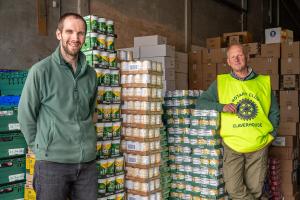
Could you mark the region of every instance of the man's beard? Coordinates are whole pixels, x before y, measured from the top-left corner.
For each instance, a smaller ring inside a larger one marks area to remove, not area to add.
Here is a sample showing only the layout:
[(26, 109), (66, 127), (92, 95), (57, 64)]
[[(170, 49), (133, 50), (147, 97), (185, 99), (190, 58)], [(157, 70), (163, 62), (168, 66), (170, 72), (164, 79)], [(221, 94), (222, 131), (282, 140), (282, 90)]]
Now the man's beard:
[(74, 57), (78, 56), (80, 49), (79, 47), (79, 49), (75, 51), (71, 51), (68, 47), (68, 45), (66, 42), (65, 44), (63, 40), (62, 42), (62, 47), (66, 54), (71, 56)]

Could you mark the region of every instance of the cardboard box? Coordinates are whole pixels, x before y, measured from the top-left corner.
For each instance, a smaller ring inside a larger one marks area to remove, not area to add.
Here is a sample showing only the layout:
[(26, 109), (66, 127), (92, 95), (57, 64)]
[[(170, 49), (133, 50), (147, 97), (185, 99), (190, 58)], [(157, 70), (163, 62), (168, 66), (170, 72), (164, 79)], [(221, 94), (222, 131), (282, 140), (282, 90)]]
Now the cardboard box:
[(188, 90), (188, 74), (186, 73), (177, 73), (176, 71), (175, 77), (176, 75), (175, 82), (175, 88), (178, 90)]
[(300, 88), (299, 85), (299, 75), (285, 75), (281, 76), (281, 88), (284, 89), (296, 90)]
[(291, 172), (286, 171), (282, 171), (280, 172), (281, 176), (281, 183), (284, 184), (288, 184), (297, 183), (297, 171), (295, 170)]
[(296, 150), (295, 148), (287, 147), (277, 147), (271, 146), (269, 150), (269, 155), (276, 158), (281, 159), (295, 159), (296, 157)]
[(266, 44), (277, 43), (288, 42), (293, 41), (293, 31), (286, 29), (284, 30), (280, 27), (276, 27), (278, 28), (273, 28), (265, 29), (265, 42)]
[(187, 75), (188, 71), (188, 63), (186, 62), (187, 63), (181, 62), (177, 62), (176, 60), (175, 65), (175, 71), (181, 73), (186, 73)]
[(149, 36), (146, 36), (134, 37), (134, 47), (146, 46), (159, 45), (163, 44), (167, 44), (167, 38), (159, 35), (153, 35)]
[(294, 159), (292, 160), (279, 160), (280, 162), (280, 171), (285, 172), (292, 172), (298, 168), (298, 160)]
[(248, 64), (253, 68), (256, 73), (267, 75), (275, 75), (279, 74), (278, 58), (267, 58), (259, 57), (257, 58), (253, 58), (249, 59)]
[[(299, 200), (300, 198), (300, 193), (298, 192), (294, 193), (296, 194), (290, 195), (285, 195), (283, 196), (284, 200)], [(299, 188), (296, 188), (297, 191), (299, 191)]]
[(163, 93), (164, 95), (166, 91), (171, 91), (175, 90), (175, 80), (164, 80), (163, 83)]
[(203, 88), (206, 90), (211, 84), (215, 79), (216, 81), (217, 72), (216, 68), (216, 64), (204, 64), (203, 67)]
[(272, 90), (279, 90), (280, 88), (280, 76), (276, 74), (272, 74), (274, 75), (270, 75), (271, 81), (271, 86)]
[(188, 54), (186, 53), (176, 51), (175, 54), (175, 60), (180, 62), (184, 62), (187, 63), (188, 61)]
[(175, 69), (173, 68), (167, 68), (169, 69), (165, 69), (163, 72), (163, 80), (175, 80)]
[(206, 41), (206, 47), (212, 49), (217, 48), (221, 48), (222, 46), (222, 38), (220, 37), (215, 37), (211, 38), (207, 38)]
[(299, 122), (299, 107), (285, 106), (281, 106), (280, 109), (280, 120), (283, 122)]
[(226, 48), (222, 48), (220, 49), (207, 49), (203, 50), (203, 63), (221, 63), (226, 62), (227, 58), (226, 52)]
[(289, 57), (291, 58), (282, 58), (281, 61), (281, 74), (300, 74), (300, 58), (295, 58)]
[(300, 98), (299, 95), (299, 91), (297, 90), (287, 90), (285, 91), (280, 91), (280, 106), (290, 106), (295, 107), (299, 106), (299, 102)]
[(197, 45), (193, 45), (192, 43), (191, 48), (191, 52), (200, 51), (201, 51), (206, 48), (204, 47), (199, 46)]
[(281, 135), (285, 135), (298, 136), (299, 128), (299, 124), (294, 122), (280, 122), (278, 132)]
[(220, 74), (226, 74), (231, 72), (231, 70), (230, 65), (229, 67), (227, 63), (217, 63), (217, 72), (218, 76)]
[(230, 43), (230, 41), (234, 43), (235, 45), (237, 41), (240, 44), (247, 43), (251, 43), (252, 41), (252, 34), (250, 32), (244, 31), (246, 32), (235, 32), (227, 33), (223, 33), (223, 40), (228, 46)]
[(167, 56), (168, 57), (175, 57), (175, 47), (173, 46), (162, 44), (163, 45), (146, 46), (141, 46), (140, 49), (140, 57), (142, 58), (159, 57)]
[(244, 47), (248, 55), (252, 56), (255, 55), (260, 55), (261, 53), (261, 45), (258, 43), (246, 43), (248, 44), (243, 44)]
[(269, 57), (280, 58), (280, 51), (281, 53), (280, 47), (280, 43), (277, 43), (273, 44), (262, 44), (261, 47), (261, 57)]
[(278, 135), (272, 143), (273, 146), (282, 147), (296, 147), (297, 143), (297, 137), (295, 136), (282, 136)]
[(296, 42), (288, 42), (282, 43), (281, 48), (281, 57), (284, 58), (294, 57), (295, 59), (296, 57), (299, 58), (300, 56), (300, 42), (298, 41)]
[[(284, 197), (289, 196), (294, 196), (292, 195), (296, 194), (297, 190), (297, 183), (291, 183), (287, 184), (281, 184), (281, 191)], [(286, 198), (283, 199), (286, 200)]]
[(203, 75), (202, 56), (202, 51), (195, 51), (189, 53), (189, 89), (195, 89), (200, 90), (198, 89), (203, 89)]

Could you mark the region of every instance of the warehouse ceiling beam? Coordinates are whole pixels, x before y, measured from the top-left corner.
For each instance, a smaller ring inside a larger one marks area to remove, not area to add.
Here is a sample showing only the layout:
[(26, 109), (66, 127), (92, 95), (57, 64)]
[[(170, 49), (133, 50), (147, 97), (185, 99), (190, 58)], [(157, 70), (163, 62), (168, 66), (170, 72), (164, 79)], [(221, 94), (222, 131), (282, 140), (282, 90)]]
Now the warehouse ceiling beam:
[(222, 4), (230, 8), (239, 12), (242, 12), (247, 13), (248, 11), (247, 7), (240, 6), (231, 2), (227, 0), (214, 0), (214, 1)]

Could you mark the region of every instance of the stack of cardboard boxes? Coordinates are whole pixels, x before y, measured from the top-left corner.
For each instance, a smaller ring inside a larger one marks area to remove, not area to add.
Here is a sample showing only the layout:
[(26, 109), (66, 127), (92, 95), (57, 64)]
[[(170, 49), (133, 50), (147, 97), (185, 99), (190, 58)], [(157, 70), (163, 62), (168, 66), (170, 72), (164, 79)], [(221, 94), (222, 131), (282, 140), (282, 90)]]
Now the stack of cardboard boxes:
[(177, 89), (182, 90), (188, 90), (188, 54), (181, 52), (176, 52), (175, 47), (167, 44), (167, 38), (159, 35), (152, 35), (149, 36), (134, 37), (134, 47), (130, 48), (122, 49), (119, 50), (133, 51), (133, 60), (149, 60), (158, 62), (162, 63), (164, 75), (163, 73), (163, 79), (164, 91), (169, 90), (173, 90)]

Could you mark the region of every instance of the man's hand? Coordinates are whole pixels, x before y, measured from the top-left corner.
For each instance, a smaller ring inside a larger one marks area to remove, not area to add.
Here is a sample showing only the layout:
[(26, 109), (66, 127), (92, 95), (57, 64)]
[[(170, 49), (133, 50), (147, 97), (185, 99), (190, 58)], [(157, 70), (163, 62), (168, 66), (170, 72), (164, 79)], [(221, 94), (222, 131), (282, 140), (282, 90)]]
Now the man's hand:
[(223, 110), (223, 112), (234, 113), (238, 112), (237, 111), (236, 106), (232, 103), (224, 105)]

